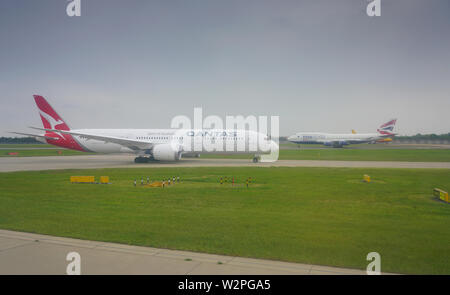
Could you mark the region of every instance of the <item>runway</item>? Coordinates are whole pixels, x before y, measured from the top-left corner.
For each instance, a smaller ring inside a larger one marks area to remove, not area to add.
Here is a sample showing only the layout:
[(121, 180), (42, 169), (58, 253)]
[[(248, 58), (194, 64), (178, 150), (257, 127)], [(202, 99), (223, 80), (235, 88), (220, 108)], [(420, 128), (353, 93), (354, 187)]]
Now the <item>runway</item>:
[(272, 274), (309, 275), (319, 274), (332, 275), (366, 275), (365, 271), (352, 269), (304, 264), (238, 257), (145, 247), (132, 246), (121, 244), (82, 240), (4, 230), (0, 230), (0, 275), (40, 275), (47, 274), (61, 275), (66, 274), (66, 268), (69, 263), (66, 259), (68, 252), (76, 252), (80, 254), (81, 274), (132, 274), (203, 275), (249, 274), (254, 275)]
[(424, 162), (370, 161), (337, 161), (315, 160), (280, 160), (270, 163), (253, 163), (249, 160), (237, 159), (215, 159), (187, 158), (177, 162), (155, 162), (143, 164), (138, 164), (134, 163), (134, 156), (119, 154), (117, 155), (91, 155), (69, 156), (29, 157), (0, 157), (0, 172), (24, 171), (39, 170), (66, 169), (114, 168), (147, 168), (170, 167), (234, 167), (238, 166), (247, 167), (346, 167), (355, 168), (359, 167), (380, 168), (435, 168), (450, 169), (450, 162)]

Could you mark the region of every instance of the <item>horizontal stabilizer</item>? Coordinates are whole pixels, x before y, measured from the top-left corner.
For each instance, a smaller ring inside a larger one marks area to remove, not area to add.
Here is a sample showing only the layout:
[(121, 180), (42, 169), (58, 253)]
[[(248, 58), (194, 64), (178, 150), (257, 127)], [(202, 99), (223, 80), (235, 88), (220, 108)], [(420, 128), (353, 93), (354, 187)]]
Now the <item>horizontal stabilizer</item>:
[(49, 132), (54, 132), (76, 136), (85, 137), (83, 138), (97, 140), (111, 143), (115, 143), (129, 148), (133, 150), (140, 150), (149, 149), (153, 147), (153, 143), (144, 141), (126, 138), (111, 136), (88, 133), (85, 133), (73, 131), (61, 130), (43, 128), (33, 127), (29, 127), (38, 130), (43, 130)]
[(30, 134), (26, 133), (14, 132), (8, 132), (11, 133), (20, 135), (24, 135), (27, 136), (43, 138), (51, 140), (57, 140), (60, 138), (48, 136), (42, 135)]

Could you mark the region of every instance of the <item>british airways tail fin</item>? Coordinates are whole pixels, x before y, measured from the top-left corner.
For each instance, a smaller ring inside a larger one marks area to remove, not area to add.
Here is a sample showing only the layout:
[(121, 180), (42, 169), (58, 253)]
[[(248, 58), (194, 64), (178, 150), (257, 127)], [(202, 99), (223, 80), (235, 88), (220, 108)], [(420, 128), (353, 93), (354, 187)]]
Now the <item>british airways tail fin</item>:
[(392, 136), (397, 135), (392, 131), (394, 130), (397, 119), (393, 119), (381, 125), (377, 131), (380, 134), (386, 136)]

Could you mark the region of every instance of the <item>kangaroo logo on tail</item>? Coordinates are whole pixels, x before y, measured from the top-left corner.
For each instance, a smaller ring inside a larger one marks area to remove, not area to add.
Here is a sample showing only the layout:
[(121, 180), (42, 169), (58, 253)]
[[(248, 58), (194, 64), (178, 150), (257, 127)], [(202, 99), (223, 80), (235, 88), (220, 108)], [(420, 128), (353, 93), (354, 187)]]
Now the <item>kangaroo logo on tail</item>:
[(50, 105), (45, 99), (45, 98), (39, 95), (34, 95), (34, 98), (43, 124), (45, 129), (54, 129), (65, 130), (69, 131), (70, 129), (66, 123), (63, 120)]
[[(44, 127), (46, 129), (70, 131), (69, 127), (66, 123), (56, 112), (50, 105), (45, 98), (39, 95), (33, 95)], [(59, 138), (57, 139), (47, 139), (48, 143), (66, 148), (75, 149), (75, 150), (86, 151), (80, 144), (72, 135), (59, 133), (54, 131), (47, 131), (45, 136)]]
[(47, 129), (59, 129), (55, 127), (59, 125), (61, 124), (63, 124), (65, 123), (61, 120), (60, 119), (56, 120), (51, 116), (43, 111), (39, 109), (39, 114), (47, 121), (50, 126), (51, 127)]

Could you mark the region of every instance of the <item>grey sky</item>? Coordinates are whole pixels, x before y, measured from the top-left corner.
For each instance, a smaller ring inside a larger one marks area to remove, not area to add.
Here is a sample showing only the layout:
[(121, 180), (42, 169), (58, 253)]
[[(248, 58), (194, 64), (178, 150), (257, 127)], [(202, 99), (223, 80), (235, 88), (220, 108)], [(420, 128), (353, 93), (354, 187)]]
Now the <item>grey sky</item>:
[(269, 0), (185, 0), (137, 1), (81, 0), (81, 17), (68, 17), (65, 12), (68, 1), (56, 0), (29, 1), (21, 0), (1, 0), (0, 8), (0, 136), (9, 136), (8, 130), (25, 131), (29, 125), (41, 126), (31, 94), (43, 94), (73, 128), (167, 128), (175, 115), (193, 116), (193, 107), (203, 107), (203, 115), (279, 115), (281, 134), (286, 135), (300, 131), (348, 132), (352, 129), (362, 132), (372, 132), (382, 123), (394, 117), (398, 117), (398, 131), (403, 134), (450, 132), (450, 0), (382, 0), (381, 16), (369, 18), (365, 12), (367, 1), (363, 0)]

